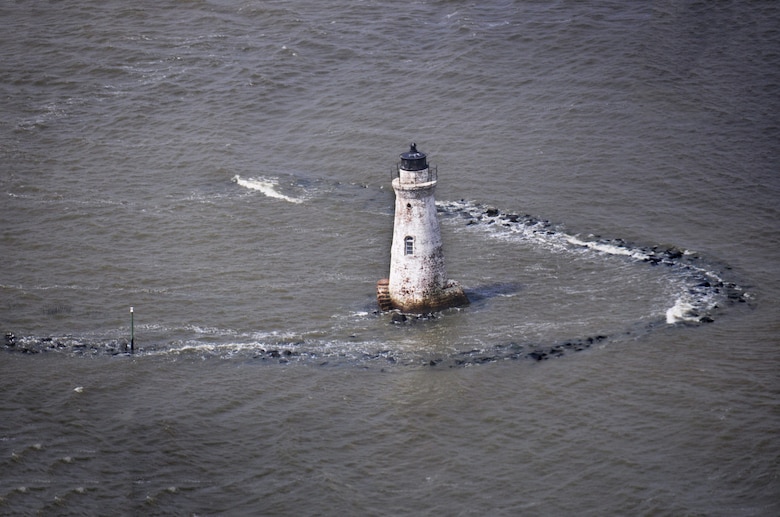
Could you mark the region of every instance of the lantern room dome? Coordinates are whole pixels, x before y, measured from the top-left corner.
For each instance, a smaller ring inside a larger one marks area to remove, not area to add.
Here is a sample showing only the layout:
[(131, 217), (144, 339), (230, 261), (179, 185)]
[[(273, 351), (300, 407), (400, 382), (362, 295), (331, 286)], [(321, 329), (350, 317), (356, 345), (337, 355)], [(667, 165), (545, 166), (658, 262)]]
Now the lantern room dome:
[(403, 153), (400, 155), (401, 161), (400, 168), (409, 171), (416, 171), (423, 170), (428, 168), (426, 154), (417, 150), (416, 143), (412, 143), (408, 152)]

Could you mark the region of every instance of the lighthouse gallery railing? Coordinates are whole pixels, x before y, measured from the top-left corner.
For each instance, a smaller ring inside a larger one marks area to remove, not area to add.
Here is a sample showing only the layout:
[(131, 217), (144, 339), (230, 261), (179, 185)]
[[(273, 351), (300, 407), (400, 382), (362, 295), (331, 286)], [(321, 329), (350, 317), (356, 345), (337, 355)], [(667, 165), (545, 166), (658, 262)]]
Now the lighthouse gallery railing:
[[(438, 170), (437, 166), (433, 165), (429, 165), (425, 172), (427, 172), (422, 177), (418, 176), (418, 181), (421, 183), (425, 183), (433, 181), (437, 181)], [(393, 169), (391, 169), (391, 181), (399, 178), (401, 168), (400, 163)], [(422, 171), (413, 171), (414, 173), (419, 175)]]

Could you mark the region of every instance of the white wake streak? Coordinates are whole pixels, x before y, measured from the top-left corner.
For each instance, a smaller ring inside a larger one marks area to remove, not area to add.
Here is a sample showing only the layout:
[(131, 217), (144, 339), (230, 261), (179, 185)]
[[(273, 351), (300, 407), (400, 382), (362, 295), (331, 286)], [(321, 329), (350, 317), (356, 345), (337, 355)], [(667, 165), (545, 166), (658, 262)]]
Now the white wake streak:
[(303, 203), (302, 199), (291, 197), (281, 193), (277, 190), (278, 184), (278, 180), (271, 178), (249, 178), (247, 179), (241, 178), (238, 174), (231, 179), (240, 186), (253, 190), (259, 191), (268, 197), (283, 200), (292, 203)]

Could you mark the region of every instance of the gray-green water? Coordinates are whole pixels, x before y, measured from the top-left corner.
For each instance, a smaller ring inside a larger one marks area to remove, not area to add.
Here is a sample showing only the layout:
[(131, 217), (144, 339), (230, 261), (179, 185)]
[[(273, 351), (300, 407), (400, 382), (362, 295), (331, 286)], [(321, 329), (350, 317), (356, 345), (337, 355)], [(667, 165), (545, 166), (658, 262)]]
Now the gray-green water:
[[(0, 191), (4, 199), (0, 229), (0, 330), (16, 335), (0, 356), (0, 514), (707, 515), (775, 515), (779, 509), (778, 263), (780, 10), (772, 2), (674, 3), (400, 2), (379, 0), (360, 2), (89, 2), (19, 3), (0, 6)], [(448, 274), (462, 283), (474, 300), (470, 307), (399, 325), (375, 312), (374, 283), (388, 273), (393, 203), (390, 170), (412, 140), (438, 165), (440, 211)], [(130, 334), (129, 306), (134, 306), (136, 354), (119, 354)], [(555, 347), (566, 353), (537, 362), (527, 354)]]

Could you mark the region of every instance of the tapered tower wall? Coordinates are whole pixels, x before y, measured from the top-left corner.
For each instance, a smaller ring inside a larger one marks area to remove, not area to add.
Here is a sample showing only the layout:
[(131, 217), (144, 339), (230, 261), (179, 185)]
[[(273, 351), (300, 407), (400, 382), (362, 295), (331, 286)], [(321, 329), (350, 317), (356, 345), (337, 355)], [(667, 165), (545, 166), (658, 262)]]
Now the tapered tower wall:
[(401, 184), (397, 179), (393, 183), (396, 195), (394, 227), (389, 280), (389, 286), (391, 299), (405, 305), (418, 305), (444, 287), (446, 276), (441, 238), (436, 211), (434, 196), (435, 181), (424, 186), (409, 188)]

